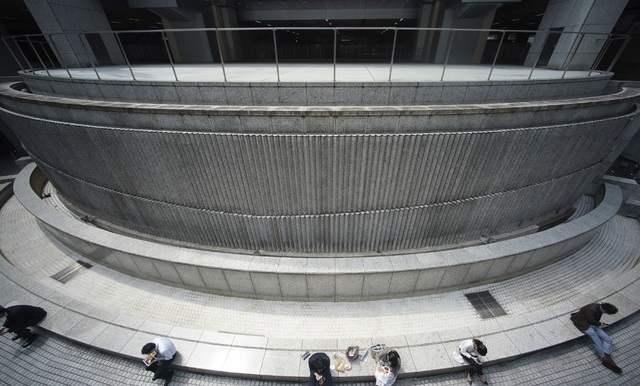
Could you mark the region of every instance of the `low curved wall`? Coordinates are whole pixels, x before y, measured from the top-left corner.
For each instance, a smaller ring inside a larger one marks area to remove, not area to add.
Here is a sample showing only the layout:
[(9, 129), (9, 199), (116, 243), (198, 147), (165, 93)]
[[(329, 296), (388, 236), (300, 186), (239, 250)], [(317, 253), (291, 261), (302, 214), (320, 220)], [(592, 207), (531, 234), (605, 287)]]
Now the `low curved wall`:
[(530, 101), (598, 95), (602, 94), (613, 74), (597, 75), (585, 78), (505, 81), (438, 82), (344, 82), (270, 83), (202, 82), (118, 81), (62, 78), (23, 73), (22, 77), (32, 92), (38, 94), (83, 99), (141, 103), (173, 103), (207, 105), (271, 106), (372, 106), (376, 105), (387, 106), (466, 103), (488, 103), (510, 101)]
[(478, 285), (522, 274), (562, 258), (583, 247), (593, 236), (598, 228), (616, 214), (621, 204), (621, 190), (616, 186), (606, 184), (602, 202), (591, 212), (577, 219), (542, 232), (522, 237), (490, 244), (445, 251), (393, 256), (316, 258), (238, 255), (191, 249), (159, 244), (111, 233), (70, 217), (46, 204), (31, 188), (30, 179), (42, 179), (42, 174), (34, 163), (23, 169), (14, 183), (14, 192), (20, 203), (63, 244), (96, 262), (136, 277), (194, 290), (238, 297), (279, 300), (330, 301), (354, 301), (415, 296)]

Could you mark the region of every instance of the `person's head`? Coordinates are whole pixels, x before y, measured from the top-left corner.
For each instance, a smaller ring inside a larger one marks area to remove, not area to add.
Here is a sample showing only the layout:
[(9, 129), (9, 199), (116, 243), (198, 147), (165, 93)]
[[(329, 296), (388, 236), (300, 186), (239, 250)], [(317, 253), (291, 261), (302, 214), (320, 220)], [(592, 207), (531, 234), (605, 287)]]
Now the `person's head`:
[(155, 343), (150, 343), (146, 343), (142, 348), (141, 351), (142, 354), (149, 354), (156, 349), (156, 347)]
[(617, 313), (618, 311), (617, 307), (612, 304), (608, 303), (601, 303), (600, 305), (602, 312), (612, 315)]
[(326, 370), (326, 366), (325, 362), (322, 357), (317, 357), (313, 362), (313, 368), (320, 372)]
[(483, 343), (483, 342), (477, 339), (473, 339), (473, 344), (475, 349), (480, 355), (485, 356), (487, 353), (487, 348)]
[(391, 367), (396, 368), (399, 366), (400, 361), (400, 357), (396, 350), (390, 350), (386, 355), (385, 360), (391, 364)]

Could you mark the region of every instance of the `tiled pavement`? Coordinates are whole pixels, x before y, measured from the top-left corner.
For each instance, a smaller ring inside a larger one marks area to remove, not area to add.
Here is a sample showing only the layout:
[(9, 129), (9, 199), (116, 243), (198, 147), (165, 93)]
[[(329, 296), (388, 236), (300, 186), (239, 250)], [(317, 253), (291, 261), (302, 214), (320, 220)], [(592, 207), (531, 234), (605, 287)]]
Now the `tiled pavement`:
[[(54, 334), (40, 330), (41, 336), (30, 348), (24, 349), (7, 338), (8, 334), (0, 338), (0, 385), (44, 385), (49, 386), (66, 385), (153, 385), (162, 383), (151, 381), (150, 373), (145, 372), (139, 362), (114, 356), (72, 343)], [(525, 385), (625, 385), (640, 385), (640, 350), (639, 341), (640, 321), (639, 312), (605, 329), (615, 340), (614, 359), (625, 371), (620, 375), (614, 374), (599, 364), (589, 340), (583, 337), (509, 362), (490, 366), (485, 369), (490, 385), (506, 386)], [(295, 385), (299, 383), (269, 382), (229, 378), (177, 370), (172, 384), (193, 386), (212, 385), (262, 386), (283, 385)], [(414, 379), (401, 379), (395, 384), (399, 386), (424, 385), (467, 385), (463, 372), (459, 372)], [(369, 385), (373, 383), (362, 382), (358, 383), (344, 383), (348, 386)]]

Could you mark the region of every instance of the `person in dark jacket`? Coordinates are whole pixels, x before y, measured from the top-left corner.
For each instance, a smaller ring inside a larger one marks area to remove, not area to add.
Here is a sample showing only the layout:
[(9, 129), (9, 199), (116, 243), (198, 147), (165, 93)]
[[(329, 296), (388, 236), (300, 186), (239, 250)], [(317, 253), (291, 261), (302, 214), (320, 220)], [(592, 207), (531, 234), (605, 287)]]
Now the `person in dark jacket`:
[(25, 340), (22, 346), (27, 347), (33, 343), (38, 336), (38, 334), (34, 333), (28, 328), (41, 322), (47, 314), (43, 308), (26, 305), (18, 305), (5, 308), (0, 305), (0, 317), (6, 316), (1, 333), (5, 333), (4, 328), (6, 328), (8, 332), (12, 332), (16, 334), (11, 340), (17, 340), (21, 338)]
[(578, 312), (571, 314), (571, 319), (576, 328), (591, 338), (596, 347), (596, 351), (604, 366), (615, 372), (619, 373), (623, 371), (614, 361), (611, 356), (613, 340), (602, 328), (605, 324), (600, 321), (602, 314), (616, 314), (618, 311), (617, 307), (609, 303), (591, 303), (581, 308)]
[(333, 386), (333, 381), (332, 376), (330, 370), (330, 359), (327, 354), (321, 353), (314, 353), (309, 359), (308, 363), (310, 371), (309, 386)]

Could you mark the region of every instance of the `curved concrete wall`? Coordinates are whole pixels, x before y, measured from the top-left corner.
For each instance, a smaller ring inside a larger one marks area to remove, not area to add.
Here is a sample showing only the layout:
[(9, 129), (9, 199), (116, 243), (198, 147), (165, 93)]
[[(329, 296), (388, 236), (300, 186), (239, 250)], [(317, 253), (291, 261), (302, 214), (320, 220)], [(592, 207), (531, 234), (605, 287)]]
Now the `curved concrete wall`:
[(109, 232), (75, 219), (48, 205), (34, 192), (31, 181), (36, 188), (42, 181), (42, 172), (33, 163), (23, 169), (14, 184), (14, 192), (20, 203), (36, 217), (57, 239), (70, 248), (99, 263), (134, 276), (184, 288), (230, 296), (278, 300), (333, 301), (354, 301), (415, 296), (468, 287), (519, 275), (565, 257), (584, 246), (594, 235), (598, 228), (613, 217), (621, 205), (621, 191), (617, 186), (607, 185), (601, 202), (593, 211), (572, 221), (544, 231), (519, 238), (455, 250), (390, 256), (318, 258), (257, 256), (222, 253), (192, 249), (154, 243)]
[[(68, 122), (3, 111), (9, 126), (22, 128), (16, 134), (65, 199), (82, 211), (127, 230), (187, 244), (251, 252), (328, 254), (341, 253), (375, 254), (417, 250), (461, 243), (508, 232), (540, 222), (567, 209), (605, 168), (604, 160), (613, 150), (616, 140), (638, 112), (629, 112), (638, 94), (632, 90), (609, 96), (534, 104), (399, 108), (267, 109), (195, 109), (202, 113), (215, 111), (221, 119), (255, 119), (257, 125), (272, 133), (227, 133), (186, 126), (187, 121), (174, 122), (174, 129), (146, 129), (161, 123), (161, 111), (168, 117), (181, 117), (181, 105), (135, 105), (112, 102), (87, 102), (103, 112), (84, 115), (81, 103), (25, 94), (7, 99), (9, 107), (36, 112), (45, 107), (44, 116), (70, 105)], [(318, 121), (318, 131), (328, 131), (329, 119), (349, 125), (358, 116), (368, 117), (366, 127), (383, 133), (327, 134), (290, 134), (298, 131), (284, 121)], [(97, 126), (77, 122), (119, 113), (125, 108), (137, 109), (143, 119), (129, 127)], [(517, 126), (517, 122), (538, 116), (560, 115), (576, 123), (536, 126)], [(503, 120), (487, 118), (494, 112), (516, 118), (515, 127), (499, 129), (492, 124)], [(410, 125), (425, 130), (400, 133), (392, 121), (416, 122)], [(591, 109), (612, 117), (580, 122)], [(442, 116), (462, 123), (453, 129), (440, 125)], [(263, 114), (281, 115), (283, 128)], [(462, 130), (479, 122), (488, 122), (476, 130)]]

